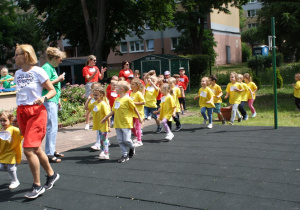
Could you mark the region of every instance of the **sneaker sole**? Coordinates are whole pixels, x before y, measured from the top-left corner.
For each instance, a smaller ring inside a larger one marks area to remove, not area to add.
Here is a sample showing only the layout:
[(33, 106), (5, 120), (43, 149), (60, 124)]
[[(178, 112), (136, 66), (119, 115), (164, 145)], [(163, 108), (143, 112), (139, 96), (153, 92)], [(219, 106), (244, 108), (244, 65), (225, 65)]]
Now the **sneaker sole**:
[(40, 192), (39, 191), (37, 195), (29, 197), (30, 196), (25, 195), (24, 197), (28, 198), (29, 199), (33, 199), (37, 198), (37, 197), (45, 192), (45, 189), (44, 186)]
[(44, 189), (49, 190), (53, 188), (54, 184), (60, 177), (60, 176), (58, 173), (57, 176), (54, 180), (52, 184), (49, 188), (46, 188), (44, 185)]

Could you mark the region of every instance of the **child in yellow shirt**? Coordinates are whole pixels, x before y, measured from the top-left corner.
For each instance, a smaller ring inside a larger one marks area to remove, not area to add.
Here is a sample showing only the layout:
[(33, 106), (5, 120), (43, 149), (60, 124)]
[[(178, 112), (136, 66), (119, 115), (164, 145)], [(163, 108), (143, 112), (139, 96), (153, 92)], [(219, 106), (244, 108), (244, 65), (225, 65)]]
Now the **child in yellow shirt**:
[(231, 118), (229, 124), (232, 125), (233, 125), (236, 115), (237, 113), (238, 117), (238, 122), (241, 122), (242, 117), (240, 113), (238, 111), (238, 106), (241, 102), (241, 95), (240, 93), (244, 90), (241, 84), (236, 81), (237, 77), (237, 73), (234, 72), (230, 73), (230, 79), (231, 83), (228, 84), (226, 90), (226, 96), (223, 98), (226, 99), (229, 97), (229, 102), (231, 107), (232, 106)]
[(244, 120), (248, 120), (248, 116), (246, 111), (244, 107), (245, 103), (247, 103), (248, 99), (248, 95), (250, 94), (252, 99), (252, 96), (253, 98), (252, 91), (249, 86), (246, 85), (248, 84), (243, 83), (243, 80), (244, 78), (242, 74), (238, 74), (237, 77), (237, 82), (239, 82), (242, 86), (244, 90), (245, 91), (241, 92), (241, 102), (238, 107), (238, 109), (240, 112), (242, 116), (243, 121)]
[(11, 179), (11, 183), (9, 186), (10, 189), (13, 189), (19, 186), (20, 183), (17, 177), (17, 169), (16, 164), (20, 164), (21, 162), (22, 150), (22, 144), (21, 144), (23, 137), (20, 132), (19, 128), (17, 128), (11, 125), (12, 122), (14, 117), (11, 111), (2, 111), (0, 114), (1, 129), (0, 134), (0, 171), (6, 171), (8, 172)]
[(145, 92), (144, 99), (145, 97), (144, 116), (145, 121), (146, 119), (151, 120), (151, 116), (153, 117), (157, 125), (157, 128), (156, 133), (160, 133), (162, 130), (162, 126), (161, 128), (160, 122), (157, 118), (157, 115), (153, 113), (153, 112), (157, 110), (157, 97), (159, 93), (159, 86), (158, 88), (156, 84), (157, 82), (157, 78), (155, 75), (155, 70), (150, 70), (145, 76), (145, 85), (146, 83)]
[(93, 113), (93, 130), (96, 130), (100, 137), (100, 143), (102, 152), (100, 153), (99, 158), (102, 159), (109, 159), (109, 142), (107, 138), (107, 134), (110, 130), (110, 127), (108, 121), (104, 124), (100, 123), (100, 122), (105, 116), (109, 114), (110, 110), (110, 108), (108, 104), (105, 100), (105, 92), (103, 88), (101, 87), (97, 87), (99, 88), (94, 88), (92, 91), (92, 95), (95, 101), (92, 103), (90, 103), (92, 97), (89, 96), (87, 102), (86, 100), (85, 109)]
[[(125, 81), (119, 81), (116, 90), (120, 96), (115, 101), (111, 112), (100, 121), (103, 123), (107, 120), (114, 114), (115, 115), (114, 124), (114, 128), (116, 129), (117, 137), (122, 154), (122, 157), (117, 162), (122, 163), (129, 160), (129, 158), (132, 158), (135, 153), (135, 147), (131, 139), (131, 130), (133, 127), (133, 114), (135, 113), (138, 118), (140, 123), (142, 123), (142, 119), (133, 101), (130, 97), (126, 96), (126, 93), (129, 89), (129, 84)], [(129, 154), (127, 151), (127, 145), (129, 148)]]
[(172, 93), (173, 92), (170, 85), (168, 84), (163, 84), (161, 88), (161, 91), (164, 96), (162, 97), (160, 107), (157, 111), (153, 112), (156, 113), (160, 112), (159, 120), (160, 120), (164, 127), (167, 134), (165, 138), (165, 139), (169, 140), (169, 141), (173, 139), (174, 135), (171, 131), (170, 125), (172, 124), (172, 117), (174, 118), (175, 114), (176, 116), (176, 111), (177, 107), (175, 103), (174, 99), (170, 93)]
[(247, 85), (251, 90), (252, 92), (252, 96), (249, 91), (248, 98), (248, 105), (252, 113), (252, 118), (256, 117), (257, 114), (255, 109), (253, 105), (256, 95), (257, 94), (255, 94), (258, 88), (257, 87), (255, 83), (253, 81), (252, 83), (252, 78), (249, 73), (245, 73), (244, 76), (244, 80)]
[[(132, 92), (131, 92), (130, 96), (136, 106), (137, 110), (138, 110), (141, 117), (142, 119), (144, 116), (144, 110), (145, 100), (143, 95), (141, 91), (143, 91), (143, 87), (144, 87), (140, 80), (141, 79), (136, 78), (132, 80), (131, 85)], [(138, 118), (136, 114), (134, 112), (133, 119), (133, 127), (131, 130), (136, 137), (133, 141), (135, 145), (135, 147), (138, 147), (143, 145), (141, 137), (141, 125)]]
[(194, 97), (194, 99), (195, 101), (198, 97), (199, 99), (199, 104), (201, 111), (201, 113), (204, 119), (203, 122), (204, 125), (206, 125), (207, 120), (206, 111), (207, 111), (209, 123), (207, 127), (207, 128), (211, 129), (213, 127), (212, 122), (212, 115), (213, 109), (215, 106), (213, 102), (214, 96), (214, 94), (211, 89), (207, 86), (208, 82), (208, 78), (206, 77), (205, 77), (201, 79), (201, 87), (199, 90), (198, 95)]
[[(176, 127), (174, 131), (180, 131), (181, 127), (180, 118), (179, 119), (179, 114), (181, 110), (179, 101), (179, 97), (181, 97), (181, 92), (179, 88), (177, 87), (175, 87), (176, 81), (177, 80), (173, 77), (170, 77), (168, 80), (168, 84), (170, 85), (173, 92), (173, 95), (172, 95), (174, 99), (176, 107), (176, 116), (173, 117), (174, 120), (176, 124)], [(172, 129), (171, 126), (170, 129)]]
[(296, 73), (295, 76), (295, 78), (296, 84), (293, 83), (292, 86), (294, 87), (294, 91), (295, 103), (297, 107), (297, 111), (300, 111), (300, 73)]
[(223, 94), (221, 87), (217, 84), (216, 85), (217, 80), (217, 77), (215, 75), (211, 75), (209, 78), (209, 87), (212, 91), (214, 94), (214, 101), (215, 108), (213, 108), (213, 113), (217, 113), (219, 119), (222, 119), (222, 124), (225, 124), (226, 120), (223, 116), (221, 112), (221, 107), (222, 99), (221, 97)]

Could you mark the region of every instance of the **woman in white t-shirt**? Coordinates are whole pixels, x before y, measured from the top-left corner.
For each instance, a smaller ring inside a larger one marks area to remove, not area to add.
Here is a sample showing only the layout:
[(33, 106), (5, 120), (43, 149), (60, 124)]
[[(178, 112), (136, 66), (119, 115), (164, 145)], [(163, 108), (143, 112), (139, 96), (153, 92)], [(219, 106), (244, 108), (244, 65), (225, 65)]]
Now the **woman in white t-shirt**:
[[(17, 66), (21, 67), (21, 69), (17, 70), (15, 74), (14, 81), (16, 84), (16, 95), (18, 108), (17, 109), (17, 121), (21, 132), (24, 137), (24, 141), (23, 146), (25, 154), (33, 176), (33, 185), (31, 190), (25, 194), (25, 197), (32, 199), (37, 197), (41, 194), (45, 192), (45, 189), (51, 189), (55, 181), (58, 180), (59, 176), (52, 168), (49, 163), (47, 155), (44, 152), (41, 147), (42, 141), (46, 133), (47, 115), (47, 111), (43, 103), (54, 96), (55, 96), (56, 92), (46, 72), (41, 67), (34, 66), (38, 61), (34, 50), (31, 45), (23, 44), (16, 46), (14, 59)], [(41, 187), (40, 178), (40, 166), (41, 164), (47, 174), (47, 180), (45, 185)], [(42, 90), (45, 89), (49, 91), (46, 95), (42, 96)]]

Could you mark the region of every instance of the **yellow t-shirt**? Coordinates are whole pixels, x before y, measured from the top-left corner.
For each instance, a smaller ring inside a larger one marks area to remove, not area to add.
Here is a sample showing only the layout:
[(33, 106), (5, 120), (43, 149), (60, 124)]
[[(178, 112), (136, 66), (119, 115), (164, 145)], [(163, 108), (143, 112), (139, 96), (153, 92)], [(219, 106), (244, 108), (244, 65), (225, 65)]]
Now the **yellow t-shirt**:
[(222, 91), (221, 87), (217, 84), (213, 85), (215, 86), (210, 85), (209, 87), (212, 91), (214, 94), (214, 103), (222, 103), (222, 101), (221, 97), (219, 98), (215, 97), (218, 95), (222, 92)]
[(242, 82), (239, 84), (241, 84), (244, 90), (244, 91), (241, 92), (241, 101), (248, 101), (248, 100), (249, 94), (251, 99), (251, 93), (249, 89), (250, 89), (248, 85)]
[(172, 87), (173, 93), (173, 98), (175, 102), (176, 108), (176, 112), (180, 112), (181, 108), (180, 107), (179, 99), (177, 98), (181, 97), (181, 92), (179, 88), (175, 87), (173, 89)]
[(157, 108), (157, 101), (156, 99), (159, 93), (159, 91), (158, 91), (153, 87), (148, 84), (147, 85), (145, 91), (145, 106), (151, 108)]
[(100, 103), (96, 101), (93, 103), (88, 105), (88, 109), (92, 112), (93, 116), (93, 130), (98, 130), (102, 132), (108, 132), (108, 122), (106, 121), (105, 123), (101, 123), (101, 121), (105, 116), (109, 114), (110, 110), (109, 106), (104, 100), (100, 102)]
[(294, 97), (299, 98), (300, 98), (300, 81), (297, 81), (294, 88)]
[[(139, 91), (138, 91), (134, 93), (132, 91), (130, 95), (130, 96), (133, 101), (136, 102), (145, 102), (145, 100), (143, 94)], [(135, 105), (142, 119), (144, 118), (144, 105)], [(134, 118), (138, 118), (137, 114), (134, 111), (133, 116)]]
[(133, 101), (130, 97), (126, 96), (117, 98), (116, 99), (112, 108), (112, 111), (114, 111), (114, 128), (133, 128), (133, 118), (134, 108), (136, 108), (136, 107)]
[(199, 98), (199, 104), (200, 108), (205, 107), (210, 108), (214, 108), (215, 106), (213, 102), (212, 102), (208, 104), (206, 102), (210, 100), (213, 96), (214, 98), (214, 93), (212, 91), (209, 87), (203, 88), (201, 87), (199, 90), (198, 94)]
[(241, 92), (237, 92), (233, 90), (238, 89), (240, 90), (243, 89), (242, 85), (240, 83), (236, 82), (235, 84), (230, 83), (227, 85), (226, 92), (230, 93), (229, 94), (229, 103), (232, 104), (240, 104), (241, 100)]
[(174, 108), (176, 105), (173, 97), (169, 94), (170, 95), (164, 96), (161, 99), (160, 108), (161, 106), (160, 111), (159, 120), (163, 120), (163, 118), (165, 118), (169, 121), (172, 121), (172, 116)]
[(22, 151), (22, 143), (23, 137), (20, 133), (20, 129), (10, 125), (5, 131), (0, 131), (0, 163), (7, 164), (19, 164), (21, 163)]
[[(257, 87), (255, 83), (253, 82), (248, 82), (250, 83), (246, 83), (249, 88), (250, 88), (253, 93), (253, 99), (257, 98), (256, 97), (255, 91), (254, 93), (253, 90), (254, 92), (257, 88)], [(251, 96), (250, 90), (248, 94), (248, 99), (252, 99)]]

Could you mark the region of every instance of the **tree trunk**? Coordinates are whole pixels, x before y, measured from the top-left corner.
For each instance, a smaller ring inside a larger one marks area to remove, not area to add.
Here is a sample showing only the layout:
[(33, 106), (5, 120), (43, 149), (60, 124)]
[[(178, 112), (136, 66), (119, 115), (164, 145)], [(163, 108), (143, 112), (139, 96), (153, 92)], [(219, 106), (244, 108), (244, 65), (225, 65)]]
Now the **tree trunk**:
[(86, 0), (81, 0), (82, 7), (83, 11), (84, 19), (85, 24), (87, 33), (89, 46), (90, 52), (92, 52), (93, 46), (93, 37), (92, 30), (90, 22), (89, 13), (87, 7)]

